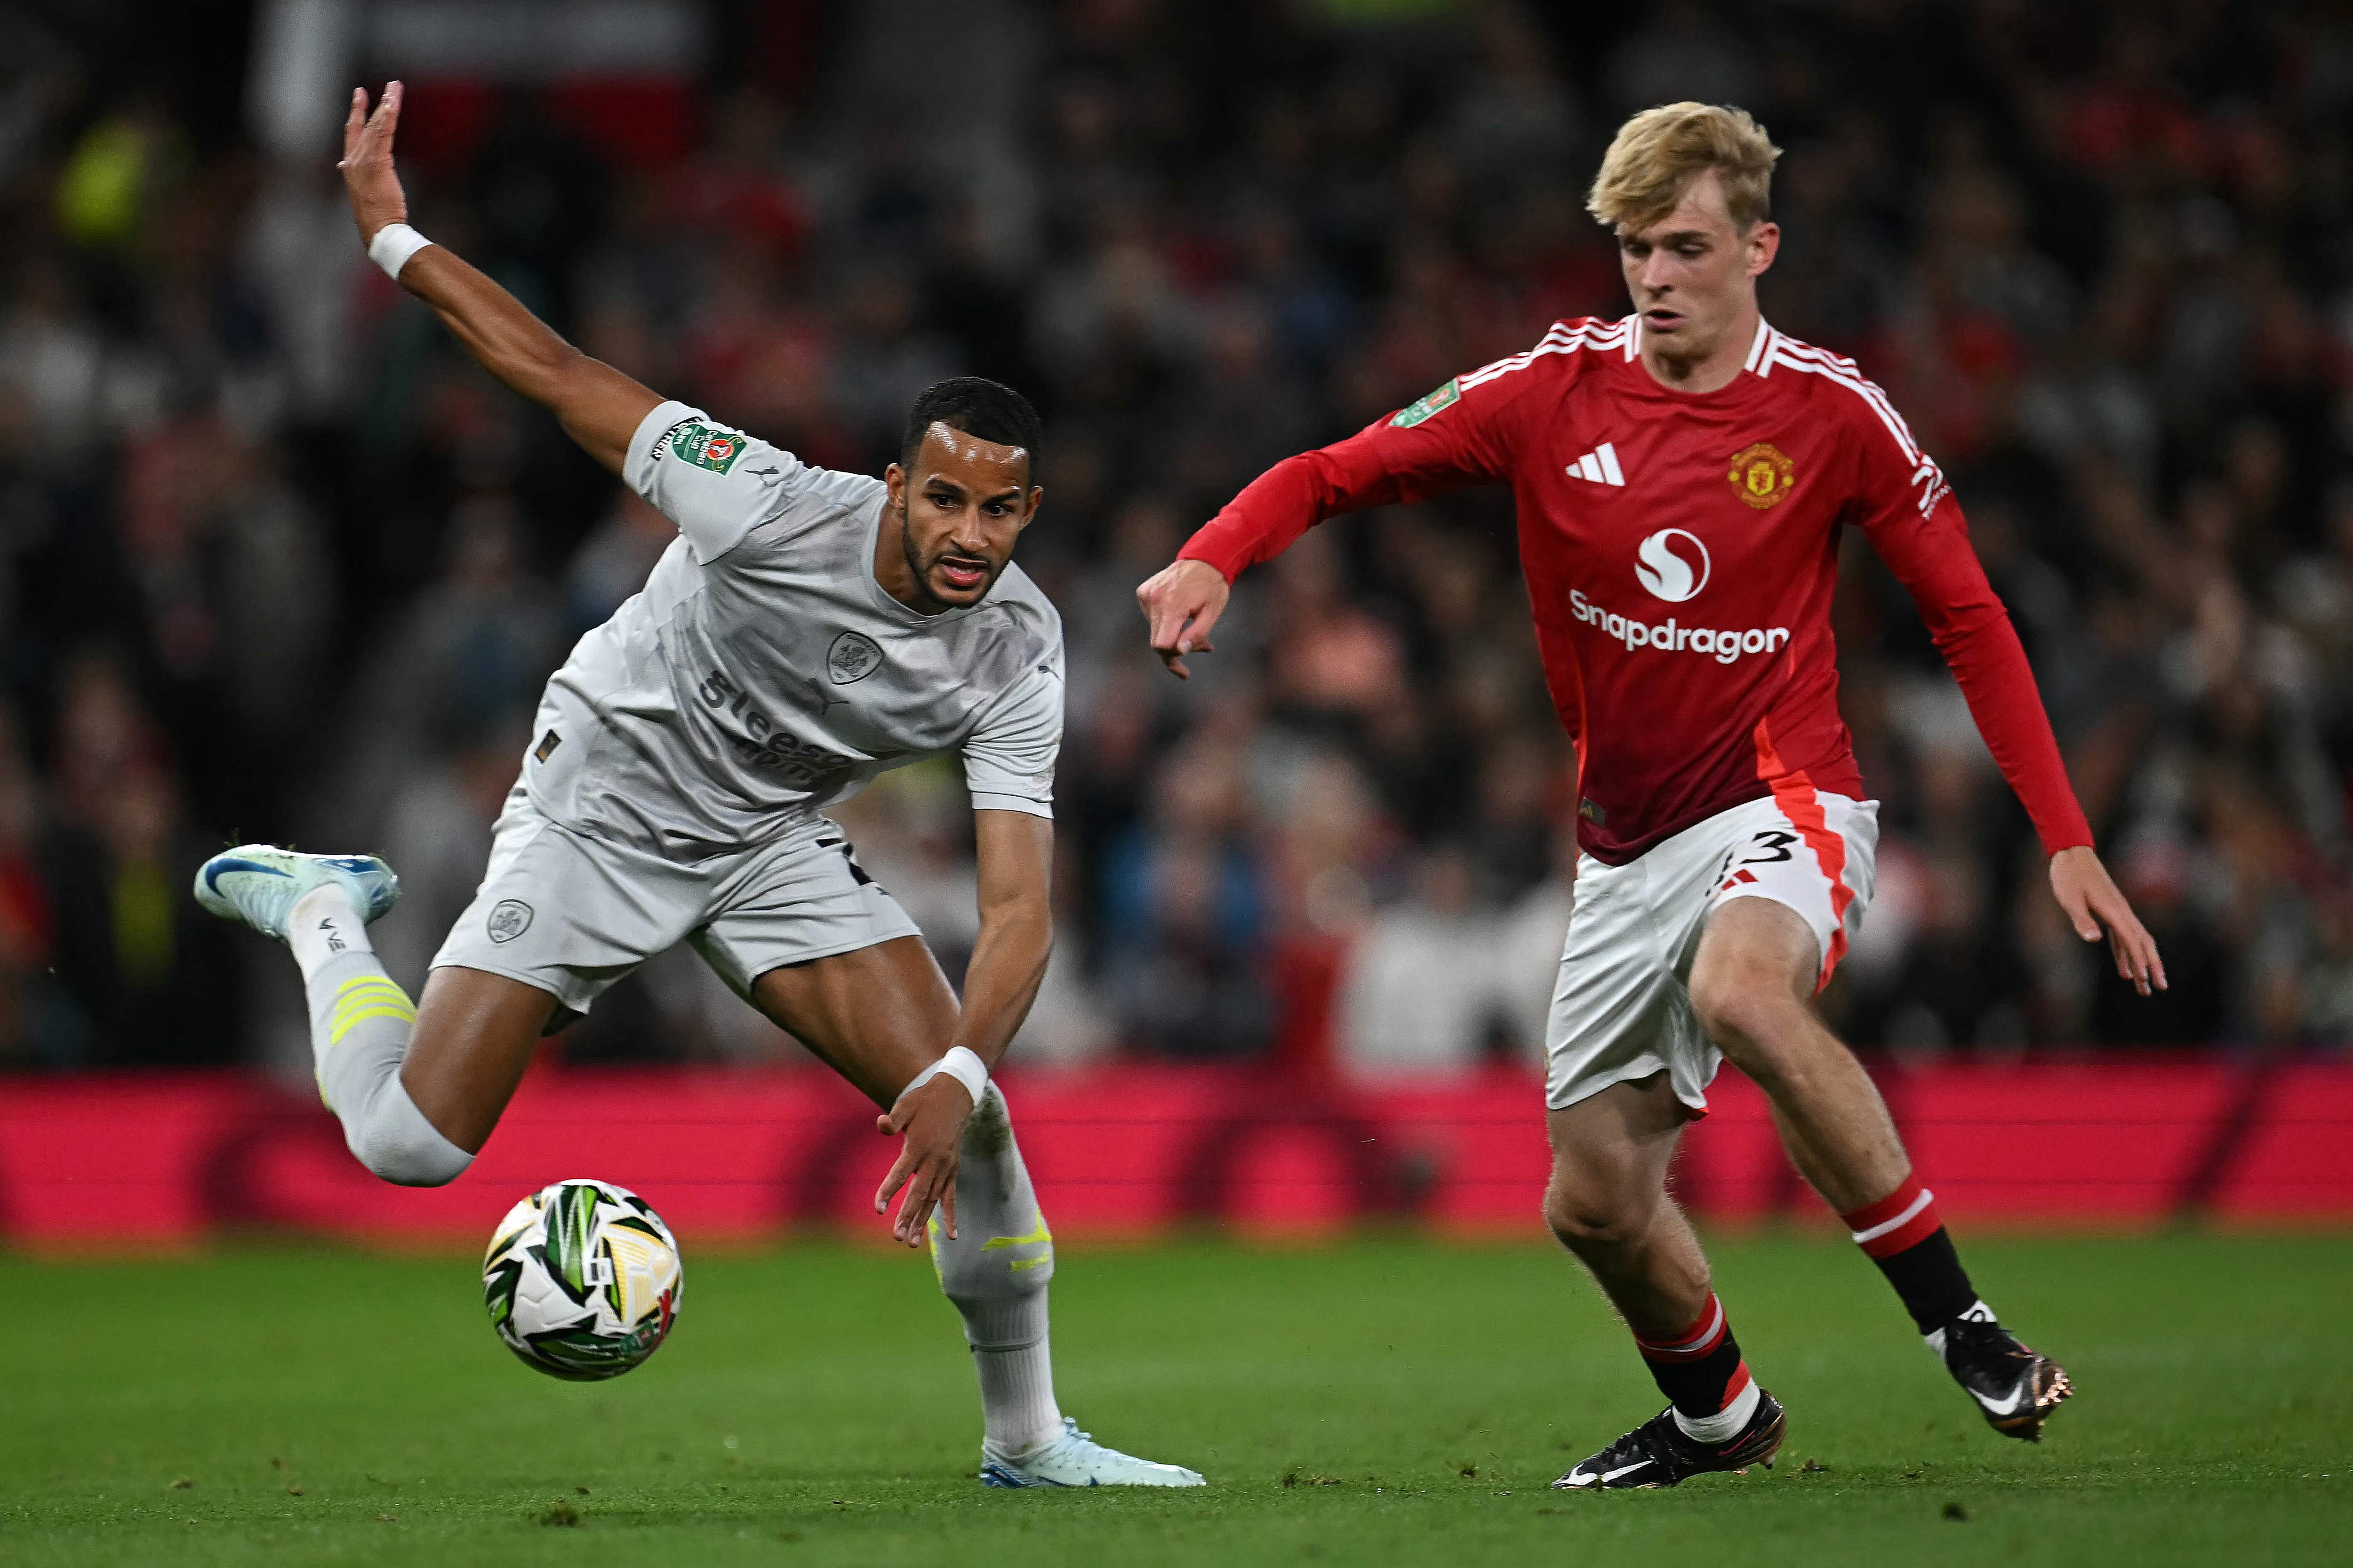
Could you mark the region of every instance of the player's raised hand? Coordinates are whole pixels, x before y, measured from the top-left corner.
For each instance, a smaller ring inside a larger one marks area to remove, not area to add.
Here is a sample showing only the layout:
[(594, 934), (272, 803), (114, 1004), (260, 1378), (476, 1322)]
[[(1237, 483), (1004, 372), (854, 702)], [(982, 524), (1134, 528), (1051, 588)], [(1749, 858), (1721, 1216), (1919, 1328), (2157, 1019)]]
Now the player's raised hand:
[(913, 1248), (923, 1245), (926, 1223), (934, 1205), (939, 1207), (949, 1237), (956, 1237), (955, 1190), (964, 1129), (974, 1110), (974, 1100), (961, 1081), (944, 1071), (901, 1095), (888, 1114), (877, 1118), (880, 1134), (906, 1136), (899, 1157), (875, 1194), (875, 1213), (885, 1214), (891, 1197), (903, 1186), (907, 1191), (892, 1226), (893, 1237)]
[(340, 164), (363, 245), (372, 241), (378, 231), (389, 224), (407, 221), (405, 195), (394, 167), (392, 150), (403, 94), (403, 83), (389, 81), (373, 114), (368, 111), (365, 89), (354, 88), (344, 129), (343, 156)]
[(1221, 573), (1203, 561), (1180, 559), (1142, 584), (1137, 590), (1138, 604), (1148, 623), (1151, 646), (1171, 673), (1182, 679), (1190, 679), (1184, 657), (1192, 653), (1214, 651), (1208, 637), (1228, 602), (1230, 588)]
[(2049, 873), (2054, 896), (2078, 935), (2087, 942), (2098, 942), (2105, 933), (2110, 943), (2119, 976), (2132, 982), (2142, 996), (2168, 988), (2164, 968), (2154, 940), (2132, 910), (2095, 853), (2086, 846), (2063, 850), (2051, 859)]

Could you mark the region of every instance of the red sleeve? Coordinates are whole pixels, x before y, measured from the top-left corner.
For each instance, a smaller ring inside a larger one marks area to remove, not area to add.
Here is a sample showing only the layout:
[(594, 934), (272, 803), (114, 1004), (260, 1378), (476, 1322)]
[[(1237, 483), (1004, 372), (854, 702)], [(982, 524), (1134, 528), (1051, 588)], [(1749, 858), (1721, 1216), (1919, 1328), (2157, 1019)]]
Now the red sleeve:
[(2073, 792), (2023, 648), (1968, 540), (1965, 517), (1935, 464), (1918, 451), (1891, 412), (1862, 431), (1862, 525), (1878, 553), (1909, 592), (1938, 649), (1956, 677), (1978, 730), (2000, 771), (2023, 805), (2048, 855), (2094, 843), (2090, 827)]
[(1334, 516), (1364, 508), (1414, 500), (1472, 484), (1507, 480), (1512, 455), (1514, 406), (1541, 379), (1524, 373), (1533, 355), (1521, 355), (1451, 380), (1421, 399), (1338, 443), (1282, 460), (1255, 479), (1188, 541), (1177, 558), (1205, 561), (1231, 581), (1248, 567), (1278, 556), (1310, 528)]

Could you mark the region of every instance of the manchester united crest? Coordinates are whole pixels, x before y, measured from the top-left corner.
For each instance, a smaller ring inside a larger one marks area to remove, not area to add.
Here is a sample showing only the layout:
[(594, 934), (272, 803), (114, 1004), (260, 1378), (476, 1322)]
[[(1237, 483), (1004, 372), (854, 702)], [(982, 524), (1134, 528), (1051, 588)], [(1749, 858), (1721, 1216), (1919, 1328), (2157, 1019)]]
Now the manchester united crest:
[(1733, 458), (1726, 476), (1738, 500), (1754, 510), (1768, 510), (1779, 504), (1794, 483), (1794, 467), (1790, 458), (1770, 443), (1757, 443), (1746, 448)]

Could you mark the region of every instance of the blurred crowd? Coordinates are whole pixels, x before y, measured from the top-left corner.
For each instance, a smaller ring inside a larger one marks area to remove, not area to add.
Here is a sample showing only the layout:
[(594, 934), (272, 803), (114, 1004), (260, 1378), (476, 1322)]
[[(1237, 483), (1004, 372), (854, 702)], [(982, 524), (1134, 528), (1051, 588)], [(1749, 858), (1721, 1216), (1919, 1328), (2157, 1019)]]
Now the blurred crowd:
[[(1574, 761), (1545, 698), (1504, 494), (1476, 493), (1337, 521), (1249, 577), (1191, 683), (1170, 680), (1144, 647), (1132, 589), (1259, 470), (1535, 340), (1556, 316), (1625, 311), (1612, 245), (1581, 208), (1600, 149), (1627, 111), (1683, 97), (1749, 106), (1786, 150), (1774, 195), (1786, 239), (1763, 299), (1778, 328), (1857, 357), (1947, 469), (2027, 648), (2108, 862), (2163, 944), (2173, 988), (2137, 999), (2059, 921), (2034, 842), (1899, 586), (1851, 539), (1839, 608), (1844, 710), (1883, 811), (1877, 901), (1825, 1005), (1860, 1046), (1912, 1052), (2200, 1043), (2343, 1047), (2353, 1019), (2353, 26), (2325, 5), (1665, 1), (1609, 14), (1502, 0), (965, 0), (702, 6), (702, 74), (590, 110), (548, 83), (415, 80), (401, 149), (414, 216), (605, 360), (822, 464), (879, 472), (915, 391), (959, 371), (1010, 381), (1044, 412), (1046, 507), (1021, 559), (1064, 612), (1072, 680), (1059, 794), (1060, 946), (1022, 1050), (1050, 1061), (1113, 1052), (1399, 1071), (1535, 1058), (1568, 906)], [(407, 887), (378, 944), (411, 984), (472, 891), (545, 674), (639, 584), (670, 530), (492, 383), (360, 255), (324, 142), (298, 154), (254, 130), (278, 5), (225, 30), (164, 7), (0, 11), (0, 1067), (301, 1059), (300, 1005), (283, 959), (194, 910), (187, 878), (208, 850), (247, 837), (387, 853)], [(897, 773), (839, 814), (956, 974), (974, 937), (969, 816), (953, 767)], [(755, 1058), (794, 1049), (677, 953), (618, 989), (557, 1047), (576, 1059)], [(362, 35), (341, 81), (384, 75)]]

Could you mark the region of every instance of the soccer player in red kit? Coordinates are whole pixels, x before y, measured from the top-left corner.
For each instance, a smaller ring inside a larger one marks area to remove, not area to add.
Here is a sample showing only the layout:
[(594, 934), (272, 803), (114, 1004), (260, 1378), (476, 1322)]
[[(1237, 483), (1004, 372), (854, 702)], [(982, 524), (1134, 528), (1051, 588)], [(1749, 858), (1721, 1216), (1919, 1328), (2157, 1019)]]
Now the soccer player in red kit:
[(2065, 1372), (2013, 1338), (1978, 1295), (1871, 1079), (1813, 1007), (1872, 895), (1876, 818), (1839, 713), (1831, 612), (1841, 530), (1858, 527), (1913, 595), (2000, 767), (2040, 833), (2054, 896), (2084, 941), (2109, 940), (2118, 970), (2144, 992), (2166, 983), (2155, 945), (2097, 859), (2019, 640), (1970, 547), (1959, 506), (1885, 396), (1847, 360), (1784, 336), (1761, 319), (1755, 287), (1778, 246), (1767, 199), (1778, 150), (1745, 111), (1683, 102), (1635, 115), (1608, 150), (1588, 205), (1616, 234), (1634, 314), (1558, 322), (1529, 350), (1462, 375), (1348, 440), (1282, 461), (1251, 484), (1138, 592), (1155, 648), (1176, 675), (1208, 642), (1234, 577), (1333, 515), (1484, 482), (1513, 487), (1524, 567), (1550, 692), (1579, 755), (1579, 858), (1569, 931), (1548, 1022), (1546, 1100), (1554, 1163), (1544, 1213), (1626, 1320), (1669, 1407), (1566, 1473), (1555, 1485), (1570, 1489), (1672, 1486), (1694, 1474), (1770, 1462), (1785, 1433), (1782, 1407), (1750, 1377), (1692, 1227), (1664, 1190), (1670, 1159), (1724, 1056), (1763, 1088), (1788, 1154), (1887, 1277), (1933, 1351), (1999, 1431), (2031, 1440), (2071, 1388)]

